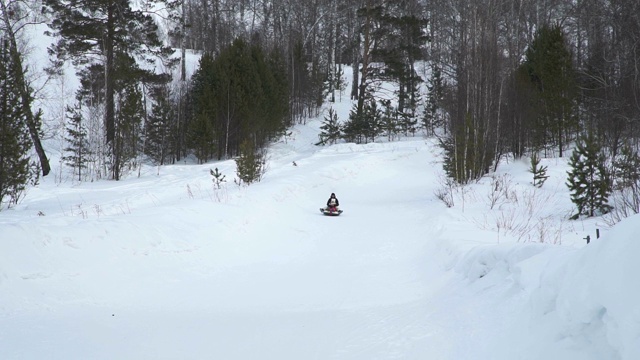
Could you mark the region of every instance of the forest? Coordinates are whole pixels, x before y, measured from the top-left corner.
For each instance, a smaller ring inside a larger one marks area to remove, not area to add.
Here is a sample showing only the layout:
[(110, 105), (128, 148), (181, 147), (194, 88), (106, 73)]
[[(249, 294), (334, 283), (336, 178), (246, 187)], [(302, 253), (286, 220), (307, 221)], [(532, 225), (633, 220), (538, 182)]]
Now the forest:
[[(337, 119), (331, 109), (325, 117), (318, 146), (342, 141), (359, 143), (410, 136), (437, 136), (445, 153), (444, 168), (450, 180), (460, 185), (473, 181), (493, 171), (503, 159), (531, 158), (532, 170), (544, 182), (544, 171), (537, 164), (540, 158), (569, 157), (574, 170), (567, 179), (580, 214), (591, 216), (616, 208), (633, 213), (640, 211), (640, 158), (638, 154), (640, 131), (640, 3), (635, 0), (430, 0), (305, 0), (50, 0), (34, 1), (0, 0), (0, 203), (17, 203), (24, 188), (49, 173), (51, 166), (41, 139), (65, 137), (64, 162), (76, 181), (117, 180), (133, 175), (143, 161), (160, 166), (193, 157), (199, 162), (233, 158), (250, 159), (252, 174), (261, 166), (263, 151), (270, 142), (287, 136), (290, 127), (320, 114), (321, 108), (343, 94), (354, 101), (349, 119)], [(22, 49), (29, 40), (26, 33), (32, 24), (47, 24), (47, 31), (37, 36), (50, 36), (48, 76), (55, 79), (70, 64), (80, 83), (59, 120), (37, 108)], [(186, 76), (186, 52), (199, 54), (199, 65), (193, 76)], [(345, 89), (343, 67), (354, 66), (352, 88)], [(395, 84), (393, 92), (380, 91), (382, 82)], [(64, 127), (52, 128), (48, 123), (63, 123)], [(608, 204), (611, 193), (620, 195)], [(244, 181), (253, 182), (260, 172)]]

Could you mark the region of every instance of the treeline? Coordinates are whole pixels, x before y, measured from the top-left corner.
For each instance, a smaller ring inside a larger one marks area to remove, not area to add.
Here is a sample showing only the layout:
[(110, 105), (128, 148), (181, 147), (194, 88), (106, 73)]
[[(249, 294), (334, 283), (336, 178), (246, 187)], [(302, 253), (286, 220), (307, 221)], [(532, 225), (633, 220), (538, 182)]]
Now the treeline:
[[(479, 178), (496, 167), (503, 157), (544, 157), (573, 155), (572, 165), (577, 171), (571, 173), (568, 181), (575, 197), (601, 198), (598, 214), (610, 210), (605, 199), (614, 190), (614, 197), (626, 192), (624, 198), (617, 200), (626, 211), (638, 213), (640, 209), (637, 172), (628, 172), (629, 164), (637, 163), (640, 111), (639, 95), (640, 91), (640, 2), (627, 0), (613, 2), (596, 0), (572, 2), (551, 0), (481, 1), (456, 2), (437, 0), (424, 4), (429, 15), (431, 40), (429, 55), (433, 69), (433, 90), (427, 101), (436, 105), (434, 120), (444, 120), (445, 169), (448, 175), (462, 184)], [(575, 198), (580, 214), (594, 215), (593, 206), (586, 210), (579, 204), (587, 200)], [(586, 164), (601, 163), (587, 174), (578, 169)], [(589, 188), (590, 195), (576, 194), (582, 188)], [(571, 155), (566, 151), (575, 145), (575, 150)]]
[[(610, 173), (623, 148), (638, 149), (640, 109), (638, 99), (640, 87), (640, 5), (637, 1), (491, 0), (454, 1), (448, 0), (327, 0), (305, 1), (273, 0), (177, 0), (143, 3), (134, 10), (129, 0), (44, 0), (44, 8), (52, 32), (60, 41), (50, 49), (54, 63), (72, 62), (82, 82), (75, 105), (69, 108), (66, 124), (85, 140), (69, 142), (68, 162), (80, 179), (117, 178), (149, 158), (159, 164), (171, 163), (195, 154), (200, 161), (237, 156), (246, 138), (258, 149), (291, 125), (317, 114), (320, 105), (344, 89), (343, 63), (355, 66), (348, 93), (355, 104), (339, 135), (347, 141), (366, 142), (378, 136), (393, 137), (422, 130), (441, 139), (445, 152), (447, 174), (461, 184), (474, 180), (493, 170), (504, 156), (564, 156), (575, 141), (591, 134), (605, 154)], [(192, 80), (186, 77), (186, 50), (203, 53), (202, 63)], [(21, 12), (30, 11), (14, 2), (4, 18), (20, 25)], [(377, 86), (384, 80), (394, 82), (396, 91), (377, 98)], [(421, 61), (428, 66), (424, 69), (414, 66)]]

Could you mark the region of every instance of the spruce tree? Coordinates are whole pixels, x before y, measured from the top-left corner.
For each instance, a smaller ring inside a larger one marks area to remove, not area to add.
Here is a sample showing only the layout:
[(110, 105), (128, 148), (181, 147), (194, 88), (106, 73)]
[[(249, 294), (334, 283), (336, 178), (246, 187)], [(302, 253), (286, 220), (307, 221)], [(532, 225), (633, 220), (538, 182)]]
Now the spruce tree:
[(477, 179), (488, 172), (487, 166), (480, 161), (479, 149), (482, 149), (482, 140), (478, 135), (480, 130), (474, 127), (471, 114), (466, 113), (464, 126), (459, 128), (453, 133), (441, 140), (440, 144), (444, 151), (444, 160), (443, 167), (448, 177), (460, 184), (465, 184), (474, 179)]
[(398, 117), (399, 125), (403, 132), (405, 136), (414, 135), (417, 130), (418, 121), (414, 115), (410, 112), (403, 111), (398, 113)]
[(633, 149), (629, 144), (625, 144), (621, 149), (619, 156), (613, 161), (613, 175), (617, 189), (630, 188), (635, 189), (636, 191), (640, 190), (640, 155), (637, 150)]
[(571, 193), (571, 200), (577, 206), (578, 212), (571, 218), (576, 219), (581, 215), (585, 215), (591, 217), (601, 214), (607, 213), (611, 208), (607, 203), (611, 188), (608, 174), (605, 165), (605, 159), (600, 146), (593, 135), (590, 134), (579, 139), (569, 161), (571, 169), (568, 173), (567, 185)]
[(530, 166), (529, 170), (533, 175), (533, 185), (537, 187), (542, 187), (544, 183), (548, 178), (547, 173), (547, 166), (540, 166), (540, 159), (537, 152), (534, 152), (531, 157), (530, 162)]
[(252, 183), (260, 180), (263, 173), (264, 157), (256, 151), (255, 147), (251, 141), (247, 139), (242, 142), (240, 146), (240, 155), (235, 160), (237, 167), (237, 174), (240, 181), (248, 185)]
[(131, 169), (138, 165), (136, 161), (141, 151), (142, 145), (141, 132), (142, 134), (142, 120), (144, 117), (144, 109), (142, 103), (142, 95), (136, 84), (130, 83), (120, 93), (118, 99), (118, 111), (116, 115), (117, 122), (116, 133), (113, 155), (113, 169), (119, 174), (123, 174), (124, 170)]
[(151, 97), (153, 101), (152, 110), (145, 124), (145, 145), (144, 150), (146, 155), (157, 165), (163, 165), (171, 159), (171, 149), (174, 148), (171, 143), (172, 139), (171, 133), (176, 131), (174, 126), (175, 122), (173, 107), (170, 100), (170, 93), (168, 87), (164, 85), (160, 85), (152, 88), (151, 93)]
[(630, 214), (629, 210), (634, 214), (640, 213), (640, 155), (636, 149), (632, 148), (629, 144), (625, 144), (621, 149), (620, 154), (613, 160), (613, 174), (615, 189), (618, 192), (615, 204), (618, 209), (617, 214)]
[(29, 166), (28, 152), (31, 145), (26, 123), (27, 120), (20, 95), (20, 90), (16, 88), (16, 65), (11, 56), (7, 41), (0, 41), (0, 48), (0, 209), (2, 209), (2, 203), (6, 201), (9, 205), (17, 203), (31, 177)]
[[(193, 77), (193, 86), (191, 94), (194, 104), (194, 123), (189, 137), (191, 143), (197, 142), (204, 146), (208, 137), (212, 140), (213, 151), (209, 153), (200, 149), (199, 153), (203, 156), (214, 154), (220, 159), (224, 157), (233, 157), (239, 153), (240, 143), (247, 138), (253, 139), (255, 147), (261, 148), (268, 141), (282, 135), (289, 124), (287, 117), (289, 104), (288, 86), (286, 79), (285, 62), (275, 50), (267, 56), (258, 46), (251, 46), (239, 38), (214, 58), (211, 54), (206, 54), (201, 58), (199, 67)], [(213, 133), (201, 133), (206, 130)]]
[(322, 124), (320, 127), (321, 133), (320, 131), (319, 137), (320, 141), (316, 145), (334, 144), (341, 136), (341, 128), (337, 114), (333, 108), (330, 108), (327, 115), (325, 116)]
[(365, 117), (364, 113), (358, 111), (357, 105), (354, 105), (350, 111), (348, 120), (342, 125), (342, 136), (345, 141), (350, 142), (361, 143), (363, 140)]
[(576, 117), (574, 113), (577, 88), (571, 55), (567, 42), (560, 26), (549, 27), (545, 26), (538, 31), (533, 42), (527, 50), (524, 66), (529, 75), (530, 80), (535, 86), (537, 90), (536, 95), (539, 102), (537, 121), (531, 128), (538, 134), (538, 143), (533, 146), (543, 146), (552, 143), (559, 147), (559, 157), (563, 156), (565, 143), (575, 129), (577, 124)]
[(214, 60), (213, 54), (205, 53), (200, 58), (198, 68), (192, 77), (192, 84), (190, 98), (193, 104), (192, 115), (187, 131), (186, 140), (187, 145), (193, 152), (200, 163), (204, 163), (213, 156), (217, 150), (216, 145), (216, 138), (219, 138), (219, 133), (223, 130), (218, 130), (221, 126), (216, 119), (218, 112), (218, 98), (220, 95), (215, 86), (221, 82), (218, 66), (218, 62), (222, 59)]
[(381, 111), (380, 128), (382, 132), (386, 136), (388, 141), (392, 141), (397, 135), (401, 131), (397, 117), (397, 109), (392, 105), (390, 100), (381, 100), (382, 109)]
[(67, 122), (66, 127), (67, 135), (66, 140), (68, 145), (64, 150), (68, 155), (63, 157), (65, 164), (73, 169), (74, 176), (76, 173), (78, 181), (82, 181), (83, 170), (87, 168), (87, 164), (90, 154), (89, 145), (87, 139), (87, 132), (82, 111), (82, 102), (80, 99), (73, 108), (68, 106), (66, 110), (67, 114)]
[(381, 110), (377, 107), (377, 102), (374, 98), (370, 98), (366, 104), (364, 110), (363, 133), (366, 142), (368, 140), (375, 141), (375, 138), (381, 134), (381, 126), (382, 114)]
[(431, 70), (431, 75), (428, 80), (427, 87), (428, 91), (425, 103), (422, 121), (422, 125), (429, 135), (435, 134), (435, 129), (443, 126), (443, 118), (438, 114), (438, 110), (441, 106), (444, 90), (441, 71), (439, 67), (435, 65), (432, 65)]

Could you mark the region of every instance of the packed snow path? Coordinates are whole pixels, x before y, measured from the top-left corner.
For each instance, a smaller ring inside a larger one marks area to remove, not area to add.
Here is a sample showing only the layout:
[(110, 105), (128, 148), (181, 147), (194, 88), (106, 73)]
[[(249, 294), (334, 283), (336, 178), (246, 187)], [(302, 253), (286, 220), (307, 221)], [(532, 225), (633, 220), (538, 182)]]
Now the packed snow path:
[[(0, 281), (3, 291), (0, 341), (8, 358), (91, 359), (213, 359), (360, 359), (421, 358), (427, 354), (441, 358), (455, 358), (463, 349), (451, 334), (459, 331), (454, 304), (437, 297), (449, 275), (434, 254), (446, 208), (432, 197), (437, 181), (430, 147), (420, 138), (410, 141), (358, 146), (347, 144), (328, 147), (303, 157), (283, 145), (262, 182), (243, 189), (228, 183), (220, 190), (213, 189), (207, 166), (174, 166), (139, 178), (116, 183), (107, 181), (62, 189), (44, 185), (31, 196), (31, 201), (11, 214), (3, 213), (3, 241), (11, 241), (14, 254), (7, 254), (4, 267), (10, 270)], [(345, 212), (339, 217), (325, 217), (316, 210), (336, 191)], [(215, 164), (230, 176), (231, 162)]]

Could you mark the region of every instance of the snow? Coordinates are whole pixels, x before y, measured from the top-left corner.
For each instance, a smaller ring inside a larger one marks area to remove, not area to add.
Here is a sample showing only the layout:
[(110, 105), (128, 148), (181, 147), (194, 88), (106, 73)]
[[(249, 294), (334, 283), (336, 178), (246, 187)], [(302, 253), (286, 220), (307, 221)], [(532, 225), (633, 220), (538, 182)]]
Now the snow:
[[(269, 148), (267, 171), (262, 181), (247, 187), (234, 185), (235, 167), (233, 160), (143, 168), (139, 177), (132, 173), (122, 181), (100, 181), (91, 183), (57, 182), (55, 177), (44, 178), (17, 207), (0, 212), (0, 347), (3, 359), (498, 359), (640, 359), (640, 292), (635, 277), (640, 271), (639, 217), (631, 217), (611, 229), (602, 226), (602, 218), (566, 220), (573, 210), (566, 185), (567, 159), (542, 159), (550, 177), (541, 189), (533, 188), (526, 161), (505, 161), (492, 176), (454, 191), (455, 206), (449, 209), (434, 194), (443, 187), (440, 149), (436, 141), (418, 136), (366, 144), (341, 143), (322, 147), (314, 146), (327, 105), (320, 116), (292, 129), (292, 134)], [(318, 210), (335, 191), (345, 212), (339, 217), (325, 217)], [(215, 188), (209, 170), (217, 167), (229, 180), (219, 189)], [(346, 96), (333, 106), (344, 121), (352, 105)], [(494, 179), (502, 179), (506, 195), (497, 197), (491, 190)], [(596, 239), (595, 229), (600, 228), (603, 237)]]

